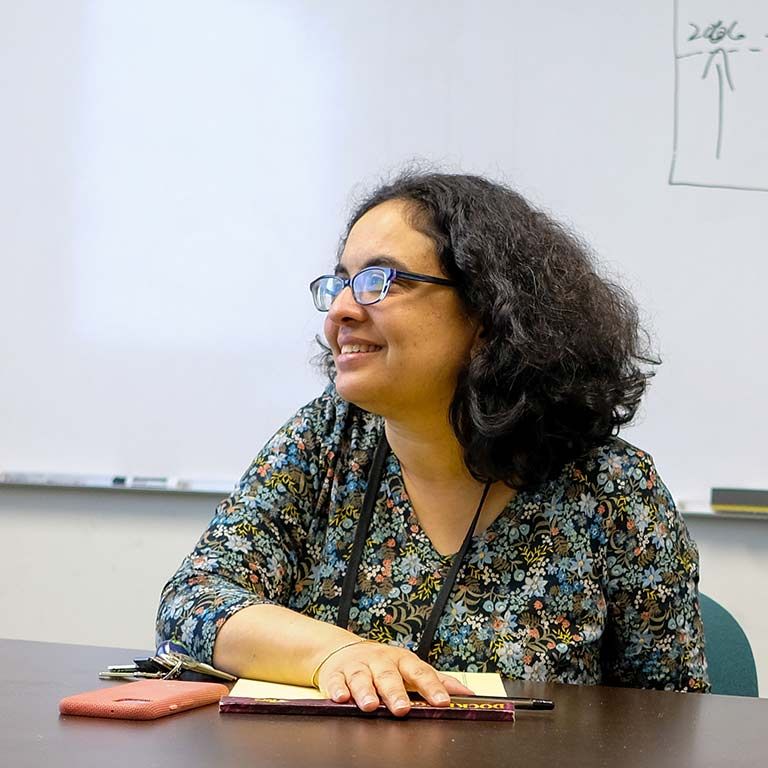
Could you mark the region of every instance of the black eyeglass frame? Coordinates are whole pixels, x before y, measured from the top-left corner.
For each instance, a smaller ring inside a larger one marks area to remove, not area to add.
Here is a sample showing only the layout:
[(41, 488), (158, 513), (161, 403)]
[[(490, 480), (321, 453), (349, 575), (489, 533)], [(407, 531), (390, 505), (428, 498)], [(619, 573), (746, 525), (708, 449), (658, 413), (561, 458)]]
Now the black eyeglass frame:
[[(317, 311), (326, 312), (331, 308), (325, 309), (318, 306), (314, 287), (319, 281), (331, 279), (341, 281), (341, 287), (334, 297), (334, 301), (346, 287), (350, 287), (353, 297), (357, 303), (363, 306), (368, 306), (381, 302), (387, 295), (391, 284), (398, 279), (455, 287), (459, 284), (454, 281), (444, 278), (399, 270), (391, 267), (370, 266), (363, 269), (350, 278), (344, 278), (338, 275), (322, 275), (313, 280), (309, 286)], [(354, 283), (360, 276), (374, 270), (385, 273), (385, 281), (378, 297), (372, 301), (363, 302), (359, 300), (356, 294)]]

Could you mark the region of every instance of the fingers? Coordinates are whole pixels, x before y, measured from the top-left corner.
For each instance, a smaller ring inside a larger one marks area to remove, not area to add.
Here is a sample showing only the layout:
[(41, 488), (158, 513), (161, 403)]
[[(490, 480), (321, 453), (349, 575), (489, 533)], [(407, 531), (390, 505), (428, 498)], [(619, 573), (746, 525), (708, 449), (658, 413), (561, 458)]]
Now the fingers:
[(378, 707), (380, 702), (374, 682), (374, 676), (370, 667), (366, 664), (362, 663), (357, 664), (349, 667), (345, 672), (346, 682), (352, 697), (359, 708), (365, 712), (369, 712), (374, 710)]
[(409, 712), (411, 704), (402, 675), (394, 661), (388, 658), (372, 660), (370, 670), (372, 676), (372, 681), (385, 706), (395, 715), (402, 716)]
[(409, 651), (399, 648), (370, 643), (350, 647), (339, 652), (320, 668), (318, 683), (321, 690), (333, 700), (342, 703), (352, 700), (362, 711), (371, 712), (382, 703), (396, 716), (406, 715), (412, 709), (407, 690), (415, 691), (432, 706), (449, 706), (451, 695), (472, 695), (472, 691), (451, 676), (438, 673), (428, 664)]
[(382, 679), (381, 687), (386, 694), (379, 691), (375, 674), (367, 663), (360, 661), (350, 661), (332, 670), (320, 672), (319, 688), (337, 702), (344, 703), (351, 699), (362, 711), (371, 712), (377, 708), (382, 700), (394, 714), (403, 714), (409, 710), (409, 702), (404, 708), (400, 699), (408, 697), (403, 687), (403, 696), (399, 696), (395, 686), (387, 682), (386, 665), (381, 669), (378, 677)]
[(339, 671), (332, 671), (323, 681), (321, 691), (334, 701), (338, 703), (346, 703), (351, 698), (351, 694), (347, 686), (345, 677), (343, 673)]
[(461, 683), (454, 677), (450, 675), (438, 673), (438, 676), (449, 694), (453, 696), (474, 696), (476, 692)]
[(399, 670), (408, 688), (416, 692), (430, 704), (434, 706), (449, 706), (450, 698), (446, 683), (442, 678), (430, 665), (411, 655), (402, 658), (399, 663)]

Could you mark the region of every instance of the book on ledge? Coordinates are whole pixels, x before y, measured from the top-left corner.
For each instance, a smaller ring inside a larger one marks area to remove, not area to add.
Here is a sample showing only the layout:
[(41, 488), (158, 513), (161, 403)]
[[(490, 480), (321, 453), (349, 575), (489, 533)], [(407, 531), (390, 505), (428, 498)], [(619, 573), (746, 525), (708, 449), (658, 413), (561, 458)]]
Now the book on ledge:
[(731, 489), (727, 488), (713, 488), (711, 492), (711, 507), (715, 512), (724, 513), (745, 513), (768, 514), (768, 490)]
[[(323, 697), (317, 689), (245, 679), (239, 679), (229, 694), (220, 699), (219, 712), (226, 713), (324, 715), (375, 717), (395, 717), (382, 705), (370, 713), (363, 712), (353, 703), (337, 703)], [(502, 697), (506, 695), (500, 676), (496, 674), (478, 673), (447, 673), (456, 677), (473, 690), (483, 695), (476, 698), (453, 697), (449, 707), (434, 707), (421, 700), (412, 700), (412, 708), (406, 717), (413, 718), (513, 721), (515, 714), (514, 701), (482, 697)]]

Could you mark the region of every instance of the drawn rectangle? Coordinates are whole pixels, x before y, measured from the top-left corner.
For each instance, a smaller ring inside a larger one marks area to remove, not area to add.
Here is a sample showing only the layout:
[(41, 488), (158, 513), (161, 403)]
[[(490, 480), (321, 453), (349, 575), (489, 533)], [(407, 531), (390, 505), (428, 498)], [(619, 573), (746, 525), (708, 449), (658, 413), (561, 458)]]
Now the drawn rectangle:
[(673, 154), (669, 183), (676, 184), (768, 191), (768, 3), (756, 0), (676, 0), (674, 24), (675, 74), (675, 121)]

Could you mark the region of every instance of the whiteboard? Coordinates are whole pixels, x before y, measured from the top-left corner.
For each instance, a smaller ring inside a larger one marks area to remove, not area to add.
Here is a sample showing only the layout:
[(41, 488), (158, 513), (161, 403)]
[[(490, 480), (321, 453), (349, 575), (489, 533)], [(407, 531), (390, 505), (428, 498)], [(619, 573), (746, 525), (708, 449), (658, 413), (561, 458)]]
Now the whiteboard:
[(47, 2), (0, 0), (0, 96), (5, 117), (0, 123), (0, 355), (0, 469), (58, 472), (157, 474), (234, 482), (270, 434), (325, 385), (309, 362), (322, 319), (312, 308), (306, 284), (333, 264), (337, 240), (354, 197), (414, 157), (507, 181), (591, 242), (607, 273), (619, 275), (638, 299), (663, 361), (637, 422), (624, 436), (652, 453), (665, 480), (678, 499), (706, 499), (711, 486), (767, 487), (768, 481), (765, 302), (768, 273), (768, 73), (768, 10), (760, 0), (652, 2), (355, 2), (132, 0)]

